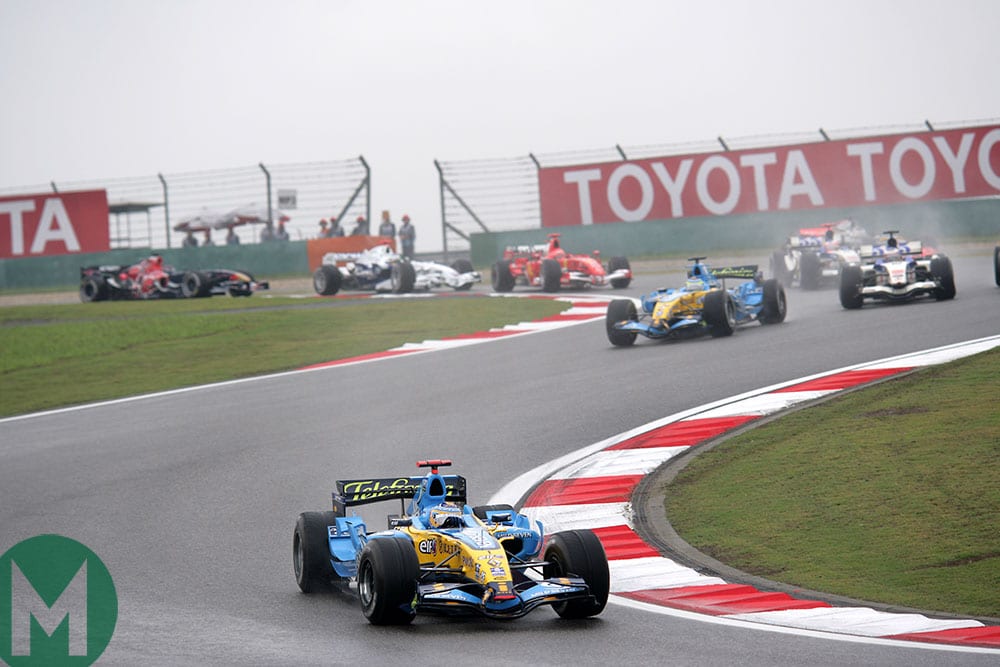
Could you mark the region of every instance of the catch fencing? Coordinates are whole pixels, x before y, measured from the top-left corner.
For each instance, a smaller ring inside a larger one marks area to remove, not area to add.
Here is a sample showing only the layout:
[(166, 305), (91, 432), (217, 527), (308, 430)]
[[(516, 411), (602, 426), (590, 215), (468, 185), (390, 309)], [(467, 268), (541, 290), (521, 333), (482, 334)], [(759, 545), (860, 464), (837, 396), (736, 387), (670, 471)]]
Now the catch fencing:
[[(178, 248), (186, 232), (174, 230), (180, 223), (198, 216), (208, 219), (224, 217), (226, 213), (239, 208), (272, 209), (272, 218), (279, 211), (289, 216), (286, 228), (292, 241), (317, 237), (320, 220), (335, 217), (344, 222), (345, 231), (349, 234), (357, 217), (362, 216), (371, 221), (370, 170), (362, 155), (353, 159), (334, 161), (253, 166), (139, 177), (63, 182), (0, 189), (0, 195), (105, 189), (108, 195), (111, 248)], [(238, 225), (234, 230), (242, 243), (258, 242), (264, 223)], [(221, 225), (209, 232), (216, 246), (224, 243), (226, 229)], [(195, 235), (200, 244), (204, 242), (204, 231)]]

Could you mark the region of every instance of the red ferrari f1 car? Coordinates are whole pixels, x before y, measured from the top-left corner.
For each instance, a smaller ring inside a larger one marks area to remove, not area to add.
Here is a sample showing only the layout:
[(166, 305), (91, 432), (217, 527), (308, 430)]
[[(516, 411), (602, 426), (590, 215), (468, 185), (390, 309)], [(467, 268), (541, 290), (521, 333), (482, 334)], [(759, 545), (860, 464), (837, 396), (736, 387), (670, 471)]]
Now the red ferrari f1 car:
[(591, 255), (569, 254), (561, 246), (558, 233), (548, 234), (548, 244), (509, 246), (505, 249), (502, 259), (495, 263), (492, 270), (492, 286), (495, 292), (511, 292), (516, 284), (539, 287), (546, 292), (556, 292), (563, 288), (579, 289), (584, 287), (609, 285), (618, 289), (626, 288), (631, 283), (632, 273), (628, 259), (620, 256), (612, 257), (606, 267), (600, 262), (600, 252), (595, 250)]

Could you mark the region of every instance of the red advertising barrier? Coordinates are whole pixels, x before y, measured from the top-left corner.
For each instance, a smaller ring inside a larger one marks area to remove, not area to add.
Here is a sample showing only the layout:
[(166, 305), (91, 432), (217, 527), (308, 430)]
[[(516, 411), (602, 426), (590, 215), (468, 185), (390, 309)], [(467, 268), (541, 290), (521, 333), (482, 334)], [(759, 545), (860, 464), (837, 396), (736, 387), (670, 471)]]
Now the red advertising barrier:
[(109, 209), (105, 190), (19, 195), (0, 198), (0, 259), (101, 252), (110, 251)]
[(988, 126), (711, 153), (672, 156), (620, 162), (541, 168), (539, 172), (542, 227), (666, 219), (685, 217), (879, 205), (1000, 195), (1000, 126)]

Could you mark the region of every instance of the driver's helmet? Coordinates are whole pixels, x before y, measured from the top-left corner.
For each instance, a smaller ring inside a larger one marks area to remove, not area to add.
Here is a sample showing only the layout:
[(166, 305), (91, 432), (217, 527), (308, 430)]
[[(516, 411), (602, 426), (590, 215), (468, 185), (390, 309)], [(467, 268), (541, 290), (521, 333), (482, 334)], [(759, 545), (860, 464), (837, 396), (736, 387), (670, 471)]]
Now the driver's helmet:
[(455, 504), (446, 502), (436, 506), (430, 510), (429, 517), (429, 523), (431, 528), (461, 528), (464, 524), (462, 509)]
[(886, 246), (890, 248), (897, 248), (898, 246), (898, 241), (895, 237), (891, 237), (886, 241)]
[(689, 292), (704, 290), (705, 288), (704, 282), (702, 280), (695, 278), (689, 278), (685, 284), (685, 290)]

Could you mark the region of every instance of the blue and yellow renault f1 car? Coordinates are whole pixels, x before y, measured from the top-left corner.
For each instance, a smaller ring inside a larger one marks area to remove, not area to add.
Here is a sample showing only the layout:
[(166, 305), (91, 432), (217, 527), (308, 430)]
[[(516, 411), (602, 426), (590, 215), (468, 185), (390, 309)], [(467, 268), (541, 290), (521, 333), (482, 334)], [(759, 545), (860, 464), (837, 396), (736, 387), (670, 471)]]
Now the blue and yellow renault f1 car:
[[(364, 616), (375, 625), (409, 624), (418, 612), (452, 613), (475, 612), (491, 618), (518, 618), (543, 605), (550, 605), (563, 618), (584, 618), (602, 613), (609, 595), (610, 577), (606, 554), (593, 531), (582, 529), (558, 532), (545, 539), (543, 559), (537, 559), (543, 548), (542, 525), (507, 505), (467, 506), (465, 478), (457, 475), (441, 475), (438, 468), (452, 465), (449, 460), (429, 460), (416, 463), (431, 470), (426, 476), (337, 481), (332, 511), (301, 513), (293, 533), (293, 566), (299, 588), (305, 593), (319, 592), (333, 585), (356, 581)], [(389, 529), (370, 533), (361, 517), (346, 514), (349, 507), (399, 498), (404, 513), (388, 516)]]
[[(706, 257), (693, 257), (688, 271), (686, 284), (680, 288), (662, 288), (643, 296), (640, 301), (641, 312), (633, 300), (616, 299), (609, 304), (606, 316), (606, 330), (609, 341), (616, 346), (631, 346), (639, 334), (652, 339), (665, 339), (699, 335), (707, 333), (714, 337), (730, 336), (737, 326), (757, 321), (767, 325), (784, 321), (786, 313), (785, 287), (775, 278), (764, 280), (756, 265), (736, 266), (712, 270), (703, 261)], [(726, 288), (725, 279), (739, 279), (745, 281), (732, 288)]]

